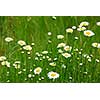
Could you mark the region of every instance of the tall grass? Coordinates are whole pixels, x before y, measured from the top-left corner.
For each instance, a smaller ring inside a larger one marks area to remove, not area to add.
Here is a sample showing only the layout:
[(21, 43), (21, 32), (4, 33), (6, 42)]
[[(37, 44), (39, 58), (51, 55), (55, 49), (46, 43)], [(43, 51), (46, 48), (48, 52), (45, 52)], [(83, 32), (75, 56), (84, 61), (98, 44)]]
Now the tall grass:
[[(96, 59), (100, 60), (100, 49), (94, 48), (90, 45), (94, 42), (100, 42), (100, 26), (96, 26), (96, 22), (100, 21), (100, 17), (88, 16), (57, 16), (55, 20), (50, 16), (33, 16), (35, 17), (29, 16), (25, 16), (17, 17), (9, 16), (3, 17), (4, 16), (0, 17), (0, 56), (6, 56), (8, 60), (11, 64), (10, 68), (0, 65), (0, 82), (32, 82), (37, 83), (35, 82), (46, 83), (67, 83), (71, 82), (72, 83), (77, 82), (81, 83), (94, 82), (100, 82), (100, 62), (96, 62)], [(84, 36), (83, 32), (80, 32), (76, 30), (75, 29), (73, 33), (66, 33), (66, 29), (75, 26), (79, 27), (77, 26), (84, 21), (90, 22), (89, 23), (89, 27), (88, 25), (87, 30), (91, 30), (96, 34), (92, 37), (88, 37)], [(65, 58), (60, 54), (58, 52), (57, 45), (62, 42), (63, 42), (72, 47), (72, 51), (70, 53), (73, 55), (69, 58)], [(24, 40), (27, 44), (31, 45), (31, 42), (35, 44), (32, 48), (31, 54), (27, 54), (27, 51), (24, 51), (24, 53), (21, 53), (21, 46), (19, 46), (17, 42), (20, 40)], [(50, 79), (49, 79), (47, 74), (51, 71), (53, 71), (59, 73), (59, 78), (55, 79), (56, 80)], [(42, 67), (42, 71), (39, 75), (35, 75), (34, 73), (34, 69), (38, 67)], [(14, 69), (16, 68), (12, 65), (17, 60), (21, 62), (21, 67), (18, 69)], [(46, 51), (50, 52), (43, 58), (43, 56), (36, 56), (37, 51), (40, 55), (42, 51)], [(88, 56), (94, 55), (90, 58), (93, 60), (89, 62), (87, 58), (82, 56), (85, 54), (88, 54)], [(14, 39), (12, 42), (8, 43), (5, 40), (6, 37), (10, 37)], [(57, 35), (63, 35), (64, 39), (59, 40), (58, 38), (57, 40)], [(49, 63), (51, 62), (55, 62), (57, 66), (50, 66)], [(47, 55), (48, 56), (53, 60), (49, 61), (48, 60)], [(50, 36), (48, 36), (48, 32), (50, 32), (53, 34)], [(75, 36), (76, 37), (80, 38), (77, 40), (75, 40)], [(29, 78), (28, 76), (29, 74), (33, 75)], [(66, 68), (61, 67), (65, 64)], [(52, 42), (48, 44), (48, 40)], [(79, 49), (76, 52), (75, 49)], [(36, 60), (36, 57), (38, 57), (38, 60)], [(80, 65), (81, 62), (84, 65)]]

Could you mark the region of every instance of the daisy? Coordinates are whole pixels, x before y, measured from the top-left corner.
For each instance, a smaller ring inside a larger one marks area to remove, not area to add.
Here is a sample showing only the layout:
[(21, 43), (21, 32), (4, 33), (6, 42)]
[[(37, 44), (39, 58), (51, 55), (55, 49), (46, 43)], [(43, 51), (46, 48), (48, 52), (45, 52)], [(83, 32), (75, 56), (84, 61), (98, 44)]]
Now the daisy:
[(59, 78), (59, 74), (56, 72), (50, 71), (52, 72), (50, 72), (47, 74), (49, 78), (50, 79), (54, 79)]
[(32, 50), (32, 47), (29, 45), (27, 45), (23, 47), (23, 49), (31, 51), (29, 50)]
[(22, 40), (19, 40), (17, 43), (21, 46), (27, 45), (26, 44), (26, 42)]
[(65, 32), (69, 33), (73, 33), (73, 29), (71, 28), (69, 28), (65, 30), (67, 31)]
[(2, 61), (4, 62), (1, 62), (1, 65), (5, 66), (10, 67), (10, 62), (6, 61)]
[(40, 67), (38, 67), (34, 69), (34, 73), (36, 74), (40, 74), (42, 70), (42, 68)]
[(4, 56), (0, 56), (0, 61), (2, 61), (6, 60), (6, 57)]
[(94, 42), (96, 43), (92, 43), (93, 48), (94, 47), (97, 47), (98, 45), (98, 43)]
[(72, 26), (72, 29), (76, 29), (76, 26)]
[(56, 16), (52, 16), (52, 19), (56, 20)]
[(81, 27), (77, 28), (77, 31), (82, 31), (86, 30), (86, 27)]
[(51, 35), (53, 34), (50, 32), (48, 32), (49, 37)]
[(85, 32), (84, 30), (84, 35), (90, 37), (94, 35), (96, 35), (90, 30), (86, 30)]
[(97, 22), (96, 25), (99, 26), (100, 26), (100, 22)]
[(99, 42), (97, 48), (100, 48), (100, 44)]
[(48, 51), (43, 51), (42, 54), (48, 54)]
[(66, 58), (72, 57), (71, 56), (71, 54), (67, 53), (63, 53), (62, 55)]
[(62, 53), (64, 52), (60, 49), (58, 49), (58, 53)]
[(57, 35), (57, 39), (63, 39), (65, 37), (62, 35)]
[(58, 48), (65, 47), (67, 45), (64, 43), (59, 43), (57, 47)]
[(56, 63), (54, 62), (49, 63), (50, 66), (56, 66)]
[(33, 76), (30, 74), (28, 74), (28, 77), (31, 78)]
[(71, 51), (72, 47), (70, 46), (65, 46), (64, 49), (66, 51)]
[(89, 22), (83, 21), (85, 22), (81, 22), (79, 26), (79, 27), (88, 26), (89, 24)]
[(6, 42), (10, 42), (13, 41), (13, 38), (9, 37), (6, 37), (5, 40)]

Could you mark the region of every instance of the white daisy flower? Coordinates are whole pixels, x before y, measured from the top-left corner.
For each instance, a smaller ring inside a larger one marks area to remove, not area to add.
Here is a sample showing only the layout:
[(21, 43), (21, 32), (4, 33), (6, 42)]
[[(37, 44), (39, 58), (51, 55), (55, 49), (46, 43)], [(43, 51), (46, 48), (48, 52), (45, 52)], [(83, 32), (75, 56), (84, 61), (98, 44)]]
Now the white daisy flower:
[(72, 26), (72, 29), (76, 29), (76, 26)]
[(100, 60), (98, 59), (94, 60), (97, 62), (100, 62)]
[(6, 57), (4, 56), (0, 56), (0, 61), (2, 61), (6, 60)]
[(48, 51), (43, 51), (42, 54), (48, 54)]
[(47, 74), (49, 78), (50, 79), (54, 79), (59, 78), (59, 74), (56, 72), (50, 71), (52, 72), (50, 72)]
[(34, 73), (39, 75), (41, 73), (42, 69), (41, 67), (38, 67), (34, 69)]
[(58, 53), (62, 53), (64, 52), (60, 49), (58, 49)]
[(62, 53), (62, 55), (66, 58), (72, 57), (71, 56), (71, 54), (67, 53)]
[(90, 30), (86, 30), (85, 32), (84, 30), (84, 35), (90, 37), (94, 35), (96, 35)]
[(100, 22), (97, 22), (96, 25), (99, 26), (100, 26)]
[(54, 62), (49, 63), (50, 66), (56, 66), (56, 63)]
[(57, 35), (57, 39), (63, 39), (65, 37), (62, 35)]
[(92, 43), (93, 48), (94, 47), (97, 47), (98, 45), (98, 43), (94, 42), (96, 43)]
[(58, 48), (65, 47), (67, 45), (64, 43), (59, 43), (57, 47)]
[(79, 27), (88, 26), (89, 24), (89, 22), (83, 21), (85, 22), (81, 22), (79, 26)]
[(86, 27), (81, 27), (77, 28), (77, 31), (82, 31), (86, 30)]
[(36, 43), (31, 43), (32, 46), (36, 45), (34, 44)]
[(69, 28), (65, 30), (67, 31), (65, 32), (69, 33), (73, 33), (73, 29), (71, 28)]
[(23, 49), (31, 51), (29, 50), (32, 50), (32, 47), (29, 45), (27, 45), (23, 47)]
[(27, 45), (26, 44), (26, 42), (22, 40), (19, 40), (17, 43), (21, 46)]
[(52, 19), (56, 20), (56, 16), (52, 16)]
[(10, 67), (10, 62), (6, 61), (2, 61), (4, 62), (1, 62), (1, 65), (5, 66)]
[(9, 37), (6, 37), (5, 40), (6, 42), (10, 42), (13, 41), (13, 38)]
[(100, 44), (99, 42), (97, 48), (100, 48)]
[(33, 76), (30, 74), (28, 74), (28, 77), (31, 78)]
[(53, 34), (50, 32), (48, 32), (49, 37), (51, 35)]
[(77, 40), (80, 39), (78, 37), (74, 37), (76, 41)]
[(71, 51), (72, 47), (70, 46), (65, 46), (64, 49), (66, 51)]

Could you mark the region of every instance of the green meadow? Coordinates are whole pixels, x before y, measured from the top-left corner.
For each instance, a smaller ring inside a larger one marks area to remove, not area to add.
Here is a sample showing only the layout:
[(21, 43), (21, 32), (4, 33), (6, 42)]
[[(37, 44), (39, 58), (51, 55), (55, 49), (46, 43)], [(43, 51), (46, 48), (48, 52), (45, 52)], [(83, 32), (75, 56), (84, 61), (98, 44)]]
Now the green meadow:
[(100, 17), (98, 16), (45, 16), (1, 16), (0, 19), (0, 82), (3, 83), (99, 83), (100, 81)]

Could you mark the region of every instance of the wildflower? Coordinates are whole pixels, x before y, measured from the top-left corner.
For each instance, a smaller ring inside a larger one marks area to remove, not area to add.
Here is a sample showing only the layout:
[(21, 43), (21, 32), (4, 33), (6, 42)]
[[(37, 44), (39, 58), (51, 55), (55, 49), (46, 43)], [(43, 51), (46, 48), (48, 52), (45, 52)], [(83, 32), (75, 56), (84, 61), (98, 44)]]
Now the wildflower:
[(66, 51), (71, 51), (72, 47), (70, 46), (65, 46), (64, 49)]
[(97, 47), (98, 45), (98, 43), (94, 42), (96, 43), (92, 43), (93, 48), (94, 47)]
[(100, 44), (99, 42), (97, 48), (100, 48)]
[(56, 59), (58, 58), (54, 58), (54, 61), (58, 60)]
[(39, 60), (39, 58), (37, 57), (35, 57), (35, 60)]
[(18, 43), (21, 47), (22, 46), (26, 45), (26, 42), (22, 40), (19, 40)]
[(49, 63), (50, 66), (56, 66), (56, 63), (54, 62)]
[(48, 57), (48, 61), (51, 61), (53, 59), (49, 58)]
[(53, 34), (50, 32), (48, 32), (49, 37), (51, 35)]
[(31, 78), (33, 76), (30, 74), (28, 74), (28, 77)]
[(84, 35), (90, 37), (94, 35), (96, 35), (90, 30), (86, 30), (85, 32), (84, 30)]
[(32, 50), (32, 47), (29, 45), (27, 45), (23, 47), (23, 49), (31, 51), (29, 50)]
[(86, 27), (81, 27), (77, 28), (77, 31), (82, 31), (86, 30)]
[(26, 71), (26, 69), (23, 69), (23, 71)]
[(89, 58), (88, 61), (91, 62), (91, 58)]
[(78, 64), (81, 66), (84, 64), (82, 63)]
[(52, 41), (50, 40), (48, 40), (48, 43), (52, 43)]
[(10, 42), (13, 41), (13, 38), (9, 37), (6, 37), (5, 40), (6, 42)]
[(58, 48), (65, 47), (67, 45), (64, 43), (59, 43), (57, 47)]
[(69, 28), (65, 30), (67, 31), (65, 32), (69, 33), (73, 33), (73, 29), (71, 28)]
[(42, 70), (42, 68), (40, 67), (38, 67), (34, 69), (34, 73), (36, 74), (40, 74)]
[(36, 45), (34, 44), (36, 43), (31, 43), (32, 46)]
[(2, 61), (4, 62), (1, 62), (1, 65), (5, 66), (10, 67), (10, 62), (6, 61)]
[(76, 26), (72, 26), (72, 29), (76, 29)]
[(50, 72), (47, 74), (49, 78), (50, 79), (54, 79), (59, 78), (59, 74), (56, 72), (50, 71), (52, 72)]
[(98, 59), (94, 60), (97, 62), (100, 62), (100, 60)]
[(71, 56), (71, 54), (67, 53), (63, 53), (62, 55), (66, 58), (72, 57)]
[(22, 62), (18, 61), (15, 61), (15, 64), (20, 64)]
[(44, 78), (45, 77), (41, 77), (42, 81)]
[(62, 64), (61, 68), (62, 66), (62, 68), (66, 68), (66, 65)]
[(48, 51), (43, 51), (42, 54), (48, 54)]
[(4, 56), (0, 56), (0, 61), (2, 61), (6, 60), (6, 57)]
[(77, 40), (80, 39), (78, 37), (74, 37), (76, 41)]
[(22, 72), (23, 71), (19, 71), (18, 74), (21, 74)]
[(52, 16), (52, 19), (56, 20), (56, 16)]
[(20, 67), (20, 61), (15, 61), (13, 65), (16, 69), (19, 69)]
[(72, 77), (69, 77), (70, 80), (72, 80)]
[(57, 39), (63, 39), (65, 37), (62, 35), (57, 35)]
[(99, 26), (100, 26), (100, 22), (97, 22), (96, 25)]
[(89, 24), (89, 22), (83, 21), (85, 22), (81, 22), (79, 26), (79, 27), (88, 26)]
[(32, 54), (30, 53), (32, 52), (27, 52), (28, 55)]
[(62, 53), (64, 52), (60, 49), (58, 49), (58, 53)]

